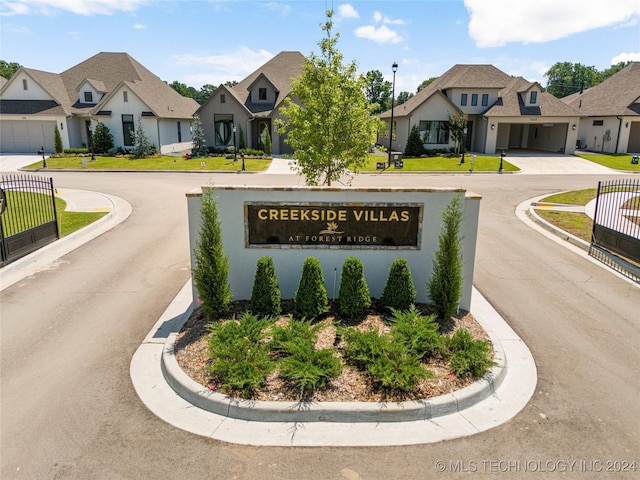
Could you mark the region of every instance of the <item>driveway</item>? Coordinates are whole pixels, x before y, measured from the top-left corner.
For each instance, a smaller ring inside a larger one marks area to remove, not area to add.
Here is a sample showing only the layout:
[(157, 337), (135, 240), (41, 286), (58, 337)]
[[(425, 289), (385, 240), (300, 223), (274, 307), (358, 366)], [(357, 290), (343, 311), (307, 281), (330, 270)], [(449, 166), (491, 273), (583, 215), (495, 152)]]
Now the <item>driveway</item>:
[(505, 160), (521, 169), (521, 174), (540, 175), (573, 174), (592, 175), (609, 175), (618, 173), (622, 173), (576, 156), (539, 152), (517, 151), (507, 151)]
[(0, 173), (10, 173), (17, 172), (21, 168), (36, 162), (42, 160), (41, 156), (32, 154), (22, 154), (8, 155), (2, 154), (0, 157)]

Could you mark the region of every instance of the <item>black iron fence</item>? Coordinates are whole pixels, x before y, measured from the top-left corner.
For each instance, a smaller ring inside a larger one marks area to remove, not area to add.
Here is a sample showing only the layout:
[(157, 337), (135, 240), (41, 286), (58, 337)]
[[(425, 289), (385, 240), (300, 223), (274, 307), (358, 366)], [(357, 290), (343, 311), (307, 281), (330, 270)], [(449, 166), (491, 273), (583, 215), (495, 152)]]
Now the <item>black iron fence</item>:
[(591, 243), (589, 254), (609, 264), (636, 281), (640, 281), (640, 179), (623, 179), (597, 183), (598, 187)]
[(0, 180), (0, 243), (0, 265), (5, 265), (59, 238), (59, 233), (55, 203), (53, 179), (34, 175), (1, 175)]

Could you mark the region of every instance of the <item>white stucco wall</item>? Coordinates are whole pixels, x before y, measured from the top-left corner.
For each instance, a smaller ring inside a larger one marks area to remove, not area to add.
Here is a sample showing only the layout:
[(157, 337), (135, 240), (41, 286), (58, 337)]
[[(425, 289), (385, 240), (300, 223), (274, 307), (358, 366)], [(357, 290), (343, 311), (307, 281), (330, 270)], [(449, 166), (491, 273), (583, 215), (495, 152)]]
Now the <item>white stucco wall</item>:
[[(438, 249), (442, 212), (456, 195), (464, 195), (463, 207), (464, 211), (461, 229), (464, 267), (463, 272), (464, 280), (460, 309), (469, 310), (470, 306), (480, 201), (480, 196), (458, 189), (409, 189), (395, 188), (369, 189), (318, 187), (226, 187), (204, 186), (202, 190), (211, 190), (217, 202), (223, 240), (223, 247), (229, 258), (229, 279), (234, 299), (250, 299), (256, 267), (259, 257), (272, 256), (283, 299), (292, 299), (298, 286), (305, 258), (312, 256), (319, 260), (323, 268), (326, 289), (330, 298), (338, 295), (342, 266), (346, 258), (354, 256), (362, 261), (371, 296), (378, 299), (381, 295), (392, 263), (398, 257), (406, 258), (412, 273), (418, 302), (428, 302), (427, 284), (432, 274), (434, 254)], [(415, 204), (421, 205), (423, 209), (422, 223), (419, 232), (419, 246), (410, 248), (339, 248), (332, 246), (301, 247), (297, 245), (259, 247), (247, 245), (245, 221), (245, 202), (265, 202), (291, 204), (310, 203)], [(200, 212), (201, 190), (187, 194), (189, 222), (191, 262), (194, 266), (193, 252), (197, 241), (200, 226)], [(194, 287), (194, 301), (198, 298)]]
[[(36, 83), (31, 76), (24, 72), (17, 73), (10, 81), (2, 95), (2, 99), (21, 100), (54, 100), (54, 98)], [(24, 89), (24, 79), (27, 83), (27, 90)]]

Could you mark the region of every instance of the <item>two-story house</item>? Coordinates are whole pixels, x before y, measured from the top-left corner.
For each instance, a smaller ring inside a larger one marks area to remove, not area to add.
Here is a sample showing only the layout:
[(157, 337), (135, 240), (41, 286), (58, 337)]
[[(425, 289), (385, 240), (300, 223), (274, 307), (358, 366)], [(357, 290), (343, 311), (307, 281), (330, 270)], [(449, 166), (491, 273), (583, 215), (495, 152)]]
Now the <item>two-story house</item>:
[(46, 152), (54, 152), (54, 133), (56, 125), (62, 138), (64, 148), (90, 147), (93, 128), (99, 122), (105, 123), (114, 139), (114, 146), (126, 149), (133, 147), (133, 132), (141, 124), (150, 142), (161, 152), (182, 151), (191, 147), (191, 136), (190, 123), (199, 105), (192, 99), (181, 96), (166, 83), (126, 53), (102, 52), (59, 74), (21, 67), (0, 90), (0, 151), (4, 153), (33, 153), (43, 147)]
[[(537, 82), (530, 82), (520, 77), (513, 77), (490, 65), (456, 65), (404, 103), (394, 107), (393, 151), (404, 151), (410, 131), (414, 125), (418, 126), (426, 149), (448, 149), (455, 145), (449, 133), (449, 117), (462, 112), (468, 118), (465, 148), (470, 151), (490, 154), (509, 149), (529, 149), (553, 152), (573, 153), (575, 149), (580, 113), (544, 90)], [(379, 138), (379, 143), (389, 147), (389, 126), (391, 119), (391, 109), (379, 115), (388, 125)]]
[(222, 149), (232, 146), (238, 146), (240, 130), (244, 138), (246, 148), (264, 150), (267, 131), (271, 139), (273, 155), (293, 152), (274, 126), (274, 122), (279, 116), (279, 108), (283, 105), (284, 99), (291, 93), (292, 79), (300, 75), (305, 63), (305, 58), (300, 52), (284, 51), (277, 55), (233, 87), (221, 85), (201, 107), (198, 112), (203, 128), (207, 145)]

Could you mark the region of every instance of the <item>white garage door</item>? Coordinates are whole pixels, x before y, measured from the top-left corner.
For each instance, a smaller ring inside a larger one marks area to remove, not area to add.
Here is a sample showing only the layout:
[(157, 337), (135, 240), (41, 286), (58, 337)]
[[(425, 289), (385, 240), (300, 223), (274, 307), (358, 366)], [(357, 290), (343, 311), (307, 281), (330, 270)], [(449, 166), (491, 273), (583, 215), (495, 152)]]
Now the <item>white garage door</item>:
[(42, 146), (48, 154), (55, 151), (54, 135), (55, 125), (55, 121), (30, 121), (0, 120), (0, 153), (36, 153)]

